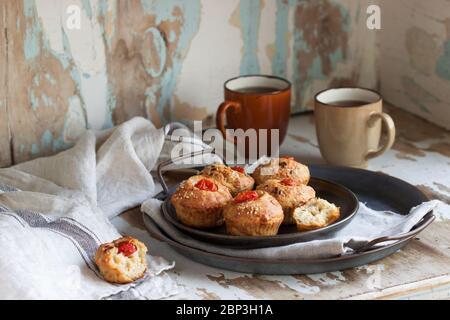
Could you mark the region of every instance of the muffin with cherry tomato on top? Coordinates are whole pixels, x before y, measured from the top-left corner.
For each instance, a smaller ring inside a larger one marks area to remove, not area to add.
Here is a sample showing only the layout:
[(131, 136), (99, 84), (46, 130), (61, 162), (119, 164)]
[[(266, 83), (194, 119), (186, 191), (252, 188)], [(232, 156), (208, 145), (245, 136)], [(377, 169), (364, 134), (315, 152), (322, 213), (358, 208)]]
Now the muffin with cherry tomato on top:
[(101, 274), (105, 280), (111, 283), (124, 284), (130, 283), (144, 277), (147, 267), (147, 262), (146, 258), (147, 250), (146, 245), (134, 238), (130, 237), (123, 237), (112, 242), (103, 244), (97, 250), (95, 257), (95, 262)]
[(254, 186), (254, 180), (251, 176), (246, 173), (244, 168), (239, 166), (228, 167), (222, 164), (216, 164), (205, 167), (201, 173), (201, 175), (207, 176), (212, 178), (220, 183), (229, 189), (232, 196), (236, 196), (240, 192), (252, 190)]
[(241, 236), (272, 236), (277, 234), (280, 226), (283, 221), (284, 217), (283, 211), (281, 206), (276, 199), (266, 192), (261, 190), (249, 191), (240, 193), (224, 208), (224, 217), (227, 231), (230, 235)]
[(223, 208), (233, 199), (228, 188), (212, 178), (201, 175), (196, 175), (182, 182), (171, 198), (172, 203), (175, 208), (177, 217), (184, 225), (196, 228), (203, 229), (217, 227), (223, 225)]

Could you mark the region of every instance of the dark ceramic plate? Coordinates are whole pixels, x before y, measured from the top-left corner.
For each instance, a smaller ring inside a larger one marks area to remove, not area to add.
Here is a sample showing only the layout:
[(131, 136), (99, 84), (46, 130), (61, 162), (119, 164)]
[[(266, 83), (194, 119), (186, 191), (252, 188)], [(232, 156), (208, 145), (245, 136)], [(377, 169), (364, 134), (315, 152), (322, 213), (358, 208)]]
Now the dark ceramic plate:
[[(149, 233), (155, 238), (168, 244), (179, 253), (197, 262), (219, 268), (245, 273), (282, 275), (295, 274), (309, 274), (336, 271), (359, 266), (374, 262), (390, 255), (402, 248), (413, 238), (433, 222), (434, 218), (433, 212), (429, 212), (410, 232), (393, 237), (387, 237), (376, 239), (354, 254), (324, 259), (304, 259), (268, 260), (239, 258), (209, 253), (174, 241), (158, 228), (145, 213), (143, 219)], [(408, 214), (411, 208), (429, 199), (417, 188), (399, 179), (380, 173), (359, 169), (311, 165), (310, 169), (313, 176), (334, 181), (343, 185), (350, 189), (356, 194), (360, 201), (367, 203), (369, 207), (379, 210), (391, 210), (403, 214)]]
[(274, 236), (253, 237), (249, 236), (233, 236), (227, 234), (225, 226), (218, 228), (203, 230), (193, 228), (183, 225), (177, 218), (175, 209), (171, 203), (170, 197), (165, 200), (162, 206), (162, 210), (165, 218), (171, 223), (193, 237), (212, 243), (230, 246), (237, 246), (240, 248), (258, 248), (274, 246), (279, 246), (319, 239), (328, 234), (338, 231), (349, 223), (358, 211), (359, 203), (353, 192), (341, 185), (321, 179), (315, 178), (311, 178), (309, 185), (315, 189), (317, 196), (334, 204), (340, 208), (341, 217), (335, 222), (326, 227), (316, 230), (301, 232), (297, 230), (295, 225), (289, 226), (281, 226), (278, 235)]

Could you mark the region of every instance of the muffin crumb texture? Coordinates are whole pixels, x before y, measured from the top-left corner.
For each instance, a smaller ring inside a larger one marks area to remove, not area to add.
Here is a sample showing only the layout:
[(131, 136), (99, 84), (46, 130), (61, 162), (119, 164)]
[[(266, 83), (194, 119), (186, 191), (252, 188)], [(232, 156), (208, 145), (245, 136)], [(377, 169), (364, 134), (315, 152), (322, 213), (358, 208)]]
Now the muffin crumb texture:
[(300, 231), (313, 230), (325, 227), (331, 224), (337, 220), (340, 216), (340, 212), (339, 208), (325, 200), (320, 198), (316, 198), (309, 201), (304, 205), (295, 209), (294, 214), (294, 219), (297, 225), (297, 227)]

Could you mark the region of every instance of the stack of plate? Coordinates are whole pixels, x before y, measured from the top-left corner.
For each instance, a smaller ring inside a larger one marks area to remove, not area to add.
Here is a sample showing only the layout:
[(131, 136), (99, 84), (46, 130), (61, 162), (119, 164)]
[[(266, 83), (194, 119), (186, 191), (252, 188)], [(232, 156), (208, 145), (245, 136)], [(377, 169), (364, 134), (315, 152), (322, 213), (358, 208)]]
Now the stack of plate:
[[(175, 210), (170, 201), (171, 191), (162, 205), (163, 217), (181, 231), (196, 239), (210, 243), (243, 249), (277, 246), (323, 238), (323, 236), (335, 232), (348, 224), (358, 211), (358, 200), (368, 204), (371, 208), (378, 210), (389, 210), (403, 214), (408, 214), (411, 208), (429, 199), (422, 192), (413, 186), (401, 180), (383, 174), (360, 169), (323, 166), (310, 166), (312, 177), (310, 184), (316, 191), (317, 196), (336, 204), (341, 210), (341, 216), (339, 220), (327, 227), (318, 230), (303, 232), (297, 231), (295, 226), (281, 226), (278, 236), (258, 237), (244, 237), (227, 235), (224, 227), (207, 230), (198, 230), (184, 225), (177, 219)], [(233, 257), (211, 253), (187, 246), (172, 239), (153, 223), (151, 219), (144, 215), (144, 223), (152, 236), (167, 243), (180, 253), (194, 260), (204, 264), (235, 271), (264, 274), (299, 274), (324, 272), (340, 270), (369, 263), (387, 256), (401, 248), (413, 237), (431, 223), (434, 218), (431, 212), (409, 233), (400, 236), (383, 246), (373, 247), (369, 246), (363, 251), (350, 255), (326, 259), (292, 260), (264, 260)], [(380, 239), (374, 243), (391, 239)]]

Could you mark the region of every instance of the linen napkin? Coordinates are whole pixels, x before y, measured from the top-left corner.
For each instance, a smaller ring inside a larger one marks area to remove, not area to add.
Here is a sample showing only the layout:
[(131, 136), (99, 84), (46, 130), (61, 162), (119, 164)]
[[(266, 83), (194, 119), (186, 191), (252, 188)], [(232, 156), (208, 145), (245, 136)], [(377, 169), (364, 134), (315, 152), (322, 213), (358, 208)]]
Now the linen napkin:
[(129, 285), (115, 285), (105, 282), (99, 274), (93, 260), (96, 250), (100, 244), (114, 240), (121, 236), (109, 220), (124, 211), (139, 205), (146, 199), (155, 195), (158, 190), (150, 171), (161, 161), (167, 158), (174, 142), (166, 140), (174, 128), (185, 128), (181, 125), (170, 125), (158, 130), (145, 118), (135, 118), (115, 128), (100, 132), (88, 131), (81, 136), (74, 147), (55, 156), (38, 159), (9, 168), (0, 170), (0, 299), (155, 299), (167, 297), (177, 292), (178, 285), (164, 272), (175, 265), (159, 257), (149, 256), (149, 269), (143, 281)]
[(438, 201), (429, 201), (411, 209), (409, 215), (402, 215), (387, 211), (376, 211), (367, 207), (364, 203), (360, 203), (359, 211), (351, 222), (345, 227), (339, 231), (322, 239), (289, 245), (276, 247), (253, 249), (238, 249), (200, 241), (180, 231), (164, 218), (160, 208), (162, 203), (154, 198), (143, 203), (141, 210), (149, 216), (153, 222), (160, 228), (173, 240), (188, 246), (208, 252), (235, 257), (243, 257), (269, 260), (274, 259), (312, 259), (329, 258), (351, 253), (376, 238), (383, 236), (392, 236), (407, 232), (425, 216), (438, 205)]

